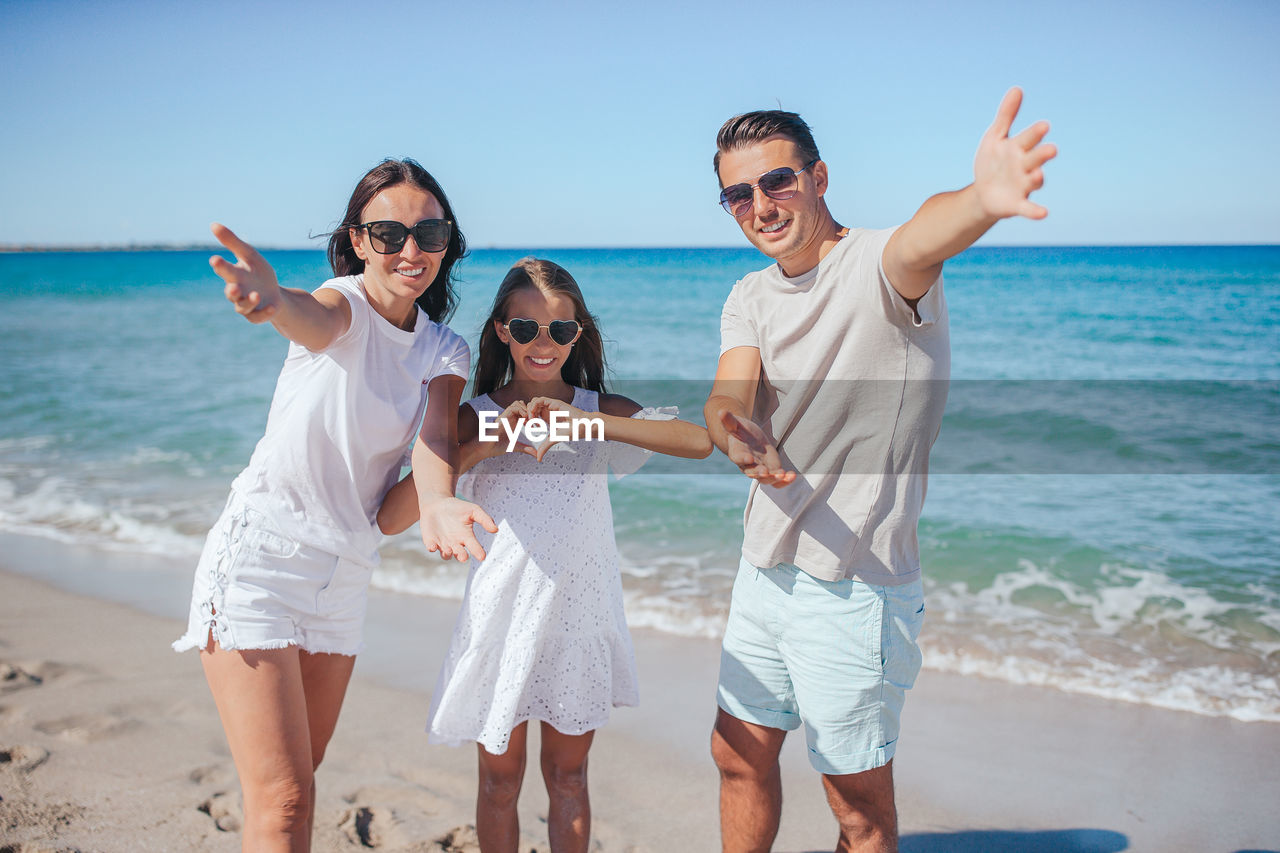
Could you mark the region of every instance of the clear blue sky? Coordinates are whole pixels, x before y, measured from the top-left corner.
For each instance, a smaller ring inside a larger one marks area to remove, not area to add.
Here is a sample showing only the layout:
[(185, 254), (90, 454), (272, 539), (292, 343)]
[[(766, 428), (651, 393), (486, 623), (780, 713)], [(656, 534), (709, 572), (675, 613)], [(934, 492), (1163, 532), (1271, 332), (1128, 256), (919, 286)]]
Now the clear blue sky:
[(207, 223), (217, 218), (262, 245), (308, 246), (307, 233), (333, 227), (358, 176), (384, 156), (414, 156), (435, 174), (450, 195), (473, 247), (746, 245), (732, 220), (718, 208), (711, 159), (716, 129), (730, 114), (777, 105), (800, 112), (810, 124), (832, 175), (831, 208), (841, 223), (884, 227), (905, 220), (929, 194), (969, 183), (974, 149), (1007, 86), (1022, 85), (1027, 95), (1015, 130), (1044, 117), (1061, 152), (1036, 199), (1051, 210), (1045, 222), (1001, 222), (985, 240), (990, 244), (1280, 243), (1280, 3), (1268, 2), (750, 3), (341, 2), (0, 2), (0, 243), (207, 242)]

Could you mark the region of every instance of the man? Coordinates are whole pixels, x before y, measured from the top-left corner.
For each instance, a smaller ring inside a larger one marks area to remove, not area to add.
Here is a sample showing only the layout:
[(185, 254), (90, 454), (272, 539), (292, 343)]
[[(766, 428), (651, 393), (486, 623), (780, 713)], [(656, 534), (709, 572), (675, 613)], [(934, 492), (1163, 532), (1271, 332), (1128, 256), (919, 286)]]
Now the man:
[(924, 616), (916, 529), (925, 494), (928, 454), (940, 426), (950, 368), (948, 319), (941, 277), (943, 262), (971, 245), (1003, 217), (1043, 218), (1048, 212), (1028, 199), (1043, 183), (1042, 166), (1057, 153), (1043, 121), (1009, 137), (1023, 95), (1016, 87), (1006, 94), (975, 158), (973, 184), (929, 198), (906, 225), (881, 232), (840, 226), (823, 200), (830, 178), (806, 124), (795, 113), (765, 111), (736, 116), (720, 129), (715, 160), (724, 205), (752, 244), (778, 263), (738, 281), (723, 308), (721, 357), (704, 416), (715, 444), (753, 481), (745, 512), (743, 552), (724, 640), (712, 750), (721, 774), (721, 826), (724, 851), (767, 851), (776, 837), (781, 807), (779, 753), (787, 732), (804, 722), (811, 764), (819, 771), (840, 829), (838, 851), (892, 851), (898, 849), (892, 766), (904, 696), (921, 666), (916, 640)]

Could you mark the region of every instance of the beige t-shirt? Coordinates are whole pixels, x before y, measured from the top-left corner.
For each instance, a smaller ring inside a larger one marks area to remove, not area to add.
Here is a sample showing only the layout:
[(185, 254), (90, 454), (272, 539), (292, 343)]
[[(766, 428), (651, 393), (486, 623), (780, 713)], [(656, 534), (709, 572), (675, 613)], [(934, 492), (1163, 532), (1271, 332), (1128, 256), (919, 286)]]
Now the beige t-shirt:
[(759, 348), (762, 367), (753, 416), (776, 441), (785, 465), (799, 474), (793, 483), (781, 489), (752, 483), (744, 517), (743, 557), (764, 568), (787, 562), (823, 581), (851, 578), (870, 584), (893, 585), (913, 581), (921, 575), (917, 527), (926, 492), (928, 455), (940, 428), (950, 373), (949, 326), (941, 276), (913, 310), (886, 280), (880, 258), (893, 230), (852, 229), (811, 272), (788, 279), (776, 265), (746, 276), (733, 287), (724, 307), (721, 324), (721, 353), (742, 346)]

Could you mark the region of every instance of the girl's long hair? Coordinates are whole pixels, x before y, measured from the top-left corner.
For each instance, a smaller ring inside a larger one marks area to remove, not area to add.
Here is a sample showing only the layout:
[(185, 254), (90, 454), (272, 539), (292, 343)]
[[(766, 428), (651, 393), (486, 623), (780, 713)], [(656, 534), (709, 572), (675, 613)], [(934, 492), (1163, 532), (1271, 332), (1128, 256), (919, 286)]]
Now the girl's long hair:
[(550, 261), (527, 257), (515, 263), (501, 282), (488, 317), (481, 332), (475, 369), (474, 392), (477, 396), (490, 393), (509, 382), (514, 376), (514, 364), (509, 347), (497, 335), (493, 322), (506, 323), (509, 300), (515, 292), (527, 288), (534, 288), (550, 294), (566, 295), (574, 305), (574, 318), (583, 328), (561, 370), (561, 378), (570, 385), (602, 393), (606, 392), (604, 377), (606, 368), (603, 344), (596, 317), (587, 310), (579, 285), (566, 269)]
[(455, 263), (467, 255), (467, 246), (453, 210), (442, 188), (433, 176), (412, 159), (386, 159), (370, 170), (361, 178), (352, 194), (340, 225), (330, 234), (327, 255), (335, 276), (353, 275), (364, 272), (365, 264), (355, 253), (349, 229), (360, 224), (363, 210), (378, 193), (385, 189), (402, 184), (409, 184), (433, 195), (443, 208), (444, 218), (453, 222), (449, 242), (435, 278), (416, 302), (434, 323), (445, 322), (452, 314), (457, 304)]

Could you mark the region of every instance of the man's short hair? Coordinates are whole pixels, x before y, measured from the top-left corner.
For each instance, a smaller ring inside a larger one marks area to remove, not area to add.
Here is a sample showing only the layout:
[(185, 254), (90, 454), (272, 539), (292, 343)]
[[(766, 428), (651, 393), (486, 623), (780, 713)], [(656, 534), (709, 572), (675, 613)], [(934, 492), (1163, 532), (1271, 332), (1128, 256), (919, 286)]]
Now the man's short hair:
[(779, 110), (761, 110), (738, 115), (725, 122), (717, 136), (717, 149), (713, 161), (713, 167), (719, 177), (719, 164), (722, 153), (751, 146), (774, 136), (780, 136), (791, 141), (798, 147), (803, 163), (821, 158), (809, 127), (798, 114)]

